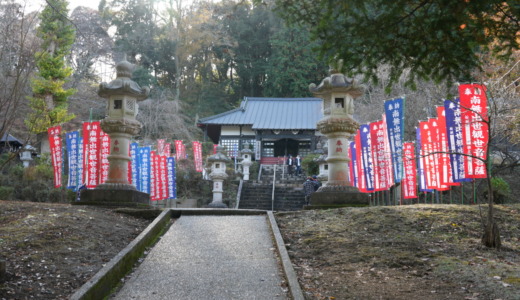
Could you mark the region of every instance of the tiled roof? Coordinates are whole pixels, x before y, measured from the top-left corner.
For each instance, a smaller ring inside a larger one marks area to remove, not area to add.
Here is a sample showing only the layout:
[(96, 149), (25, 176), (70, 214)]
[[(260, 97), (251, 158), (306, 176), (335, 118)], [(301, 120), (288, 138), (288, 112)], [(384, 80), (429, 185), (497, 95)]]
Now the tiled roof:
[(252, 125), (252, 129), (268, 129), (295, 130), (316, 129), (316, 124), (323, 116), (322, 104), (323, 100), (320, 98), (256, 98), (250, 97), (243, 100), (239, 108), (210, 117), (200, 119), (199, 124), (210, 125), (210, 124), (219, 125)]

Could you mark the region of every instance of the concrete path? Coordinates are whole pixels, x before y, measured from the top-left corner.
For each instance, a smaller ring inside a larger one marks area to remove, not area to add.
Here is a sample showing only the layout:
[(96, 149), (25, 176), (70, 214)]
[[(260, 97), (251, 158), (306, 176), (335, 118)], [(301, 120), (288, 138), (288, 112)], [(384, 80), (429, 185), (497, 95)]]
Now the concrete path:
[(237, 299), (288, 299), (282, 288), (282, 275), (276, 259), (276, 253), (266, 215), (256, 216), (182, 216), (176, 221), (153, 248), (138, 268), (113, 299), (188, 299), (207, 300), (216, 299), (220, 300)]

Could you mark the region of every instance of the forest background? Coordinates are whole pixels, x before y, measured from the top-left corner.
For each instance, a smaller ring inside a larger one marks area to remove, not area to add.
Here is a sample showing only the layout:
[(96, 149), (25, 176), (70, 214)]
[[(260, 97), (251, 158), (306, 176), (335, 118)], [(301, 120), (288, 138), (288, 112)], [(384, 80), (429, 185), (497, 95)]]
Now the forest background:
[[(309, 83), (319, 83), (328, 73), (330, 56), (326, 58), (317, 51), (325, 43), (315, 38), (311, 22), (286, 22), (278, 13), (283, 7), (276, 1), (221, 1), (101, 0), (97, 9), (79, 6), (66, 13), (75, 32), (75, 39), (65, 59), (72, 72), (65, 82), (63, 87), (76, 90), (68, 99), (68, 111), (77, 117), (62, 125), (65, 131), (78, 130), (84, 121), (102, 119), (105, 115), (106, 100), (96, 96), (99, 83), (114, 80), (115, 63), (125, 58), (138, 66), (133, 79), (141, 85), (151, 88), (151, 97), (140, 103), (138, 119), (144, 124), (138, 140), (151, 145), (158, 138), (189, 141), (202, 140), (202, 132), (195, 126), (200, 118), (224, 112), (238, 106), (243, 97), (310, 97)], [(4, 0), (0, 6), (0, 32), (3, 42), (0, 48), (0, 134), (9, 133), (29, 144), (35, 144), (36, 138), (23, 121), (30, 112), (28, 97), (32, 94), (31, 83), (38, 70), (34, 55), (41, 50), (43, 41), (37, 34), (40, 12), (24, 10), (30, 0)], [(435, 106), (442, 105), (442, 100), (456, 96), (456, 78), (446, 76), (444, 80), (432, 80), (419, 76), (411, 86), (409, 81), (410, 69), (403, 67), (397, 80), (392, 65), (380, 63), (370, 78), (357, 74), (352, 75), (366, 86), (365, 94), (357, 99), (354, 118), (360, 123), (370, 122), (381, 118), (384, 100), (406, 96), (405, 126), (404, 139), (414, 140), (417, 121), (436, 116)], [(484, 51), (480, 58), (482, 69), (471, 69), (471, 78), (458, 78), (462, 81), (486, 82), (491, 100), (492, 128), (492, 149), (498, 157), (494, 173), (506, 172), (514, 173), (520, 161), (518, 152), (520, 115), (519, 83), (520, 79), (520, 54), (516, 51), (506, 60), (499, 60)], [(355, 40), (342, 43), (347, 46)]]

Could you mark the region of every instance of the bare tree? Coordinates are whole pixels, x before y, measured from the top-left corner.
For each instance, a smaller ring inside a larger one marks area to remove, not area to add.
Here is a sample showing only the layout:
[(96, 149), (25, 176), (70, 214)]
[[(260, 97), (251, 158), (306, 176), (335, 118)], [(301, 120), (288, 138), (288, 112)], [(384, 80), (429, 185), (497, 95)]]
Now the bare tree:
[(0, 5), (0, 39), (3, 41), (0, 44), (0, 137), (7, 133), (11, 132), (26, 139), (28, 138), (23, 122), (23, 117), (27, 111), (25, 105), (25, 95), (30, 94), (29, 79), (35, 67), (34, 54), (39, 46), (38, 39), (35, 38), (36, 14), (24, 15), (23, 6), (13, 1), (3, 1)]

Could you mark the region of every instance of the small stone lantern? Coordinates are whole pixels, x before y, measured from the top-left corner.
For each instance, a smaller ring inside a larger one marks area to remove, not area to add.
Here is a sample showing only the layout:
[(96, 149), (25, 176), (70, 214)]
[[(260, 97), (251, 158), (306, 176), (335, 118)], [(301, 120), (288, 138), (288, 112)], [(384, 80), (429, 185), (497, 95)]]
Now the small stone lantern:
[(319, 169), (319, 174), (317, 175), (317, 179), (324, 185), (327, 183), (328, 179), (328, 172), (327, 155), (326, 155), (328, 147), (323, 147), (319, 141), (316, 148), (315, 153), (320, 155), (314, 160), (318, 165)]
[(245, 143), (244, 146), (244, 150), (243, 148), (240, 152), (241, 158), (242, 159), (241, 164), (243, 167), (243, 180), (248, 182), (250, 173), (249, 170), (250, 166), (253, 164), (252, 159), (253, 151), (248, 147), (250, 147), (249, 143)]
[(24, 146), (20, 154), (20, 160), (22, 161), (24, 168), (30, 167), (29, 166), (30, 162), (34, 159), (32, 159), (32, 153), (37, 150), (36, 149), (30, 145), (28, 144)]
[(209, 157), (208, 161), (211, 165), (211, 173), (208, 175), (213, 182), (213, 198), (212, 202), (207, 207), (214, 208), (227, 208), (227, 205), (223, 203), (222, 197), (223, 191), (223, 181), (229, 176), (226, 172), (226, 163), (228, 163), (232, 160), (224, 154), (224, 147), (219, 145), (217, 148), (217, 153)]

